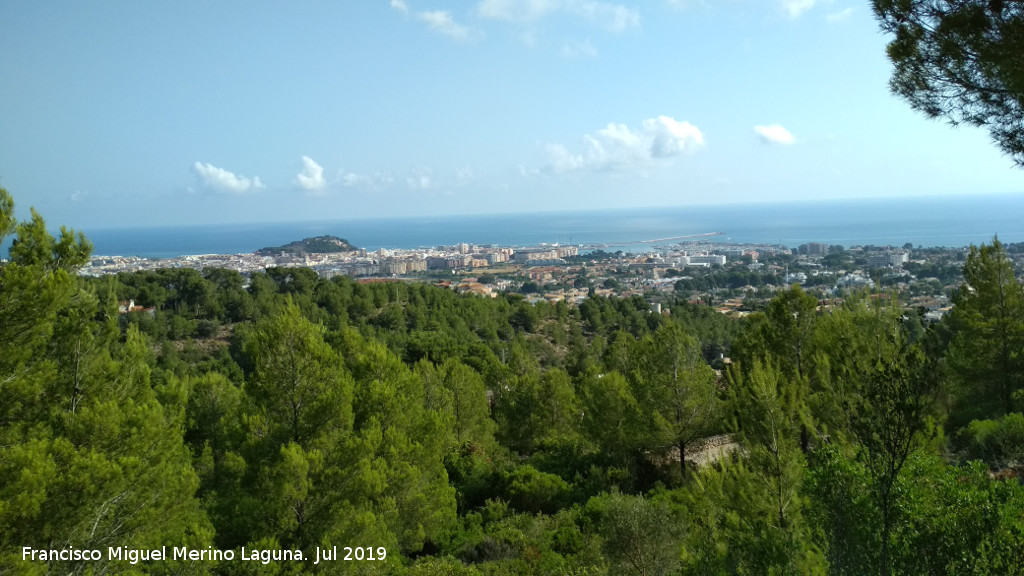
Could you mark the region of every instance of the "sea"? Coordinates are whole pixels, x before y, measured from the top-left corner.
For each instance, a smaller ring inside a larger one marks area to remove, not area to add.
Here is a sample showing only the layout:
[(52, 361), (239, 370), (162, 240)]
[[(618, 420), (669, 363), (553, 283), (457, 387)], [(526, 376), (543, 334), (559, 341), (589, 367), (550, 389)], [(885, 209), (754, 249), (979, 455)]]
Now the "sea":
[(604, 210), (394, 218), (154, 227), (101, 228), (83, 231), (94, 245), (93, 254), (167, 258), (199, 254), (240, 254), (313, 236), (335, 235), (369, 251), (381, 248), (412, 249), (462, 243), (507, 246), (534, 246), (544, 244), (570, 244), (637, 252), (649, 251), (661, 239), (705, 241), (744, 244), (767, 244), (793, 247), (810, 242), (855, 246), (961, 247), (990, 241), (997, 235), (1002, 242), (1024, 242), (1024, 193), (1018, 194), (828, 200)]

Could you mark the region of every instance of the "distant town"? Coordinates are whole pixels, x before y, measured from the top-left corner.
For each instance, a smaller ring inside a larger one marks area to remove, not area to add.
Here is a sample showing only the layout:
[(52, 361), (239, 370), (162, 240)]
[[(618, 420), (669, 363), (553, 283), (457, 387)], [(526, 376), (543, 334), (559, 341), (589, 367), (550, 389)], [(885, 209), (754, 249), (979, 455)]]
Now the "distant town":
[[(843, 246), (809, 242), (794, 248), (769, 244), (739, 244), (697, 240), (643, 247), (642, 253), (558, 244), (515, 247), (463, 243), (430, 248), (365, 250), (351, 247), (344, 240), (326, 237), (347, 249), (334, 252), (303, 251), (301, 242), (323, 241), (323, 237), (250, 253), (193, 255), (162, 259), (121, 256), (95, 256), (80, 273), (94, 276), (165, 268), (232, 269), (247, 276), (273, 267), (307, 267), (326, 278), (344, 275), (367, 282), (390, 281), (430, 281), (464, 293), (493, 297), (502, 292), (521, 292), (528, 300), (564, 301), (573, 305), (592, 295), (644, 296), (657, 309), (660, 294), (683, 292), (692, 301), (710, 304), (724, 314), (740, 317), (760, 307), (779, 288), (797, 284), (827, 302), (860, 288), (877, 289), (885, 296), (895, 295), (904, 307), (919, 309), (927, 318), (937, 319), (949, 311), (951, 291), (961, 282), (961, 272), (967, 248), (923, 248), (883, 246)], [(1011, 256), (1020, 261), (1023, 251), (1021, 245), (1009, 245)]]

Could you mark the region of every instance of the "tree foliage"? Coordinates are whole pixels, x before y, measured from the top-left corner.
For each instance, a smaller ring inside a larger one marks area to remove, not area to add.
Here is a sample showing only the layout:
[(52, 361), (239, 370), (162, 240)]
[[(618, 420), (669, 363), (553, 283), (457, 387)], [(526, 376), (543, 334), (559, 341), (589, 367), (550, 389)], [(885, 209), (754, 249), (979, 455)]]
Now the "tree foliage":
[[(669, 298), (670, 315), (652, 314), (646, 298), (590, 297), (577, 307), (507, 295), (478, 299), (419, 282), (363, 284), (347, 278), (323, 279), (309, 269), (273, 269), (245, 277), (227, 270), (157, 270), (93, 279), (74, 274), (89, 252), (88, 241), (67, 230), (51, 238), (40, 215), (16, 222), (11, 197), (0, 189), (0, 234), (15, 235), (8, 261), (0, 262), (0, 574), (288, 574), (352, 572), (371, 574), (1020, 574), (1024, 532), (1024, 489), (1013, 478), (1022, 463), (1020, 285), (998, 241), (966, 256), (965, 283), (948, 322), (922, 323), (917, 314), (877, 303), (883, 295), (855, 294), (832, 306), (790, 287), (742, 322), (707, 307)], [(300, 563), (20, 562), (17, 550), (91, 547), (300, 548), (310, 560)], [(386, 547), (387, 561), (312, 565), (312, 547), (332, 544)], [(129, 298), (152, 310), (118, 314), (118, 302)]]
[(979, 418), (1004, 415), (1015, 410), (1014, 395), (1024, 389), (1024, 287), (1016, 278), (1013, 265), (1001, 243), (996, 238), (992, 244), (971, 248), (964, 266), (964, 283), (955, 296), (955, 306), (950, 316), (950, 326), (955, 334), (949, 350), (949, 362), (957, 381), (955, 396), (964, 417)]
[(677, 325), (666, 325), (640, 342), (636, 356), (636, 367), (633, 372), (635, 396), (644, 408), (644, 417), (648, 424), (645, 431), (647, 448), (657, 450), (664, 454), (671, 454), (670, 449), (677, 451), (680, 473), (685, 478), (687, 449), (698, 439), (712, 434), (718, 418), (718, 400), (715, 374), (703, 359), (696, 339), (686, 333)]
[[(4, 399), (0, 408), (0, 567), (13, 566), (24, 545), (42, 549), (64, 548), (153, 547), (172, 540), (200, 547), (210, 542), (212, 532), (195, 494), (198, 480), (182, 438), (186, 392), (182, 383), (173, 380), (156, 385), (151, 379), (149, 344), (136, 328), (128, 328), (122, 346), (106, 320), (96, 321), (99, 301), (72, 275), (87, 259), (91, 246), (82, 236), (63, 229), (59, 240), (50, 236), (41, 217), (34, 210), (30, 221), (14, 225), (13, 202), (6, 191), (0, 188), (0, 233), (15, 233), (9, 261), (0, 265), (0, 395)], [(127, 571), (128, 563), (105, 558), (97, 562), (49, 560), (38, 571), (79, 575), (91, 571)], [(170, 562), (154, 569), (155, 574), (185, 569)]]
[(873, 8), (883, 30), (894, 36), (886, 51), (895, 68), (890, 84), (893, 92), (905, 99), (916, 109), (931, 117), (942, 117), (954, 124), (965, 123), (988, 128), (997, 145), (1019, 165), (1024, 165), (1024, 68), (1020, 64), (1024, 59), (1024, 4), (1015, 0), (872, 0)]

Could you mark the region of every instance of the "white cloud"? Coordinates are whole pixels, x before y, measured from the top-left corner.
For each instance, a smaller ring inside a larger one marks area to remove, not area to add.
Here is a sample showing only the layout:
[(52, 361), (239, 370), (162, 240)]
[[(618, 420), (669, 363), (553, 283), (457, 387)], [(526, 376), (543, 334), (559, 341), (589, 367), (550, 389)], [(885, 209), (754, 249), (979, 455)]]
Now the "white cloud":
[(818, 0), (782, 0), (782, 3), (788, 14), (792, 18), (797, 18), (805, 12), (814, 7)]
[(457, 23), (448, 11), (426, 11), (418, 14), (418, 18), (426, 23), (433, 30), (456, 40), (463, 41), (467, 40), (470, 35), (470, 29)]
[(481, 0), (476, 8), (481, 17), (520, 23), (529, 23), (557, 13), (569, 15), (614, 32), (640, 26), (640, 16), (638, 12), (625, 6), (601, 0)]
[(539, 19), (557, 10), (560, 0), (482, 0), (477, 7), (478, 12), (482, 17), (486, 18), (517, 22), (526, 22)]
[(360, 174), (353, 172), (347, 172), (343, 170), (338, 173), (337, 183), (345, 187), (361, 187), (369, 189), (380, 189), (386, 187), (394, 182), (394, 177), (388, 174), (377, 173), (372, 175)]
[(390, 7), (404, 14), (408, 14), (409, 10), (408, 6), (404, 0), (390, 0)]
[[(550, 172), (560, 173), (576, 171), (586, 168), (587, 163), (582, 154), (572, 154), (564, 145), (558, 144), (547, 144), (545, 150), (549, 161), (547, 168)], [(530, 171), (521, 166), (521, 171), (526, 176)]]
[(227, 170), (205, 163), (198, 162), (194, 163), (193, 168), (204, 188), (212, 191), (224, 193), (241, 194), (251, 190), (265, 188), (257, 176), (251, 179), (237, 175)]
[(414, 169), (412, 174), (406, 178), (406, 182), (409, 188), (419, 190), (427, 190), (435, 187), (436, 185), (432, 177), (431, 171), (428, 169), (418, 168), (420, 169)]
[(652, 156), (656, 158), (662, 158), (675, 156), (687, 152), (704, 145), (704, 138), (702, 133), (698, 128), (687, 122), (681, 121), (663, 115), (656, 118), (648, 119), (643, 122), (644, 131), (652, 136), (651, 149)]
[(614, 32), (619, 32), (628, 28), (638, 27), (640, 23), (640, 13), (621, 5), (591, 0), (568, 2), (572, 12), (581, 16), (590, 22)]
[(323, 189), (327, 183), (323, 176), (323, 168), (319, 164), (309, 157), (304, 155), (302, 158), (303, 170), (296, 176), (295, 183), (300, 187), (308, 191), (318, 191)]
[(845, 9), (828, 15), (827, 14), (826, 19), (830, 22), (836, 22), (843, 21), (847, 19), (853, 14), (854, 10), (851, 6)]
[(795, 137), (787, 130), (783, 126), (776, 124), (771, 125), (763, 125), (755, 126), (754, 130), (761, 138), (765, 143), (789, 145), (795, 143)]
[(356, 186), (364, 182), (366, 177), (352, 172), (347, 172), (339, 175), (339, 180), (342, 185), (348, 187)]
[(572, 59), (585, 58), (594, 58), (598, 54), (597, 50), (589, 40), (583, 41), (568, 40), (563, 43), (561, 54), (564, 58)]
[(671, 158), (704, 146), (704, 136), (698, 128), (688, 122), (676, 120), (665, 115), (644, 120), (639, 130), (633, 130), (623, 124), (610, 124), (606, 127), (583, 137), (583, 151), (574, 154), (562, 144), (549, 144), (544, 148), (549, 160), (545, 171), (560, 173), (585, 170), (603, 171), (622, 170), (643, 166), (657, 160)]

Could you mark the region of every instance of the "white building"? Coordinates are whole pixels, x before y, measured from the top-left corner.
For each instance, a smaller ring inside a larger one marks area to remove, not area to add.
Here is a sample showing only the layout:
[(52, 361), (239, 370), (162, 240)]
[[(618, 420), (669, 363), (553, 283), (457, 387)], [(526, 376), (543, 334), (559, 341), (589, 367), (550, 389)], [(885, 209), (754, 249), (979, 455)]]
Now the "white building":
[(694, 255), (688, 256), (688, 264), (693, 265), (714, 265), (725, 266), (727, 258), (725, 255), (719, 255), (707, 254), (705, 255)]
[(867, 259), (868, 265), (872, 267), (898, 267), (909, 261), (909, 253), (904, 251), (899, 251), (895, 252), (889, 252), (869, 255)]

